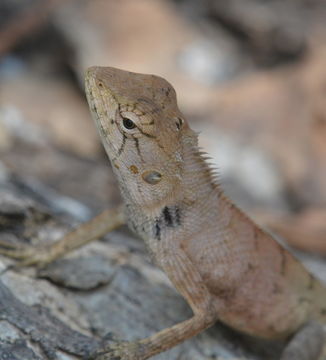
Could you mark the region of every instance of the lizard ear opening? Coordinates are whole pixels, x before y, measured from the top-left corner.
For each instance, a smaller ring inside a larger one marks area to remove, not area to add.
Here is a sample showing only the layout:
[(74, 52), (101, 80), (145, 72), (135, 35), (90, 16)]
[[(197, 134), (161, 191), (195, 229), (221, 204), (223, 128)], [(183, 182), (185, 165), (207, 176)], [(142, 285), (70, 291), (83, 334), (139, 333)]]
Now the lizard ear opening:
[(150, 171), (145, 171), (142, 175), (143, 180), (149, 184), (154, 185), (158, 184), (160, 182), (162, 178), (162, 174), (154, 170)]

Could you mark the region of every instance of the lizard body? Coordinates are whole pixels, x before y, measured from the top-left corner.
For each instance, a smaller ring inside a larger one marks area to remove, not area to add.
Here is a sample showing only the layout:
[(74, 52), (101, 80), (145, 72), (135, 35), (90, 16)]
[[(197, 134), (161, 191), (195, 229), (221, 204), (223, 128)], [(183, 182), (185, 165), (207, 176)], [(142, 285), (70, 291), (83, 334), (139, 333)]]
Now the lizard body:
[[(211, 325), (218, 318), (233, 328), (252, 335), (270, 339), (285, 338), (294, 333), (311, 321), (326, 323), (326, 288), (297, 260), (270, 235), (262, 230), (225, 197), (217, 181), (213, 170), (206, 161), (205, 156), (198, 148), (196, 135), (190, 128), (178, 108), (174, 89), (168, 82), (158, 76), (133, 73), (112, 68), (93, 67), (88, 70), (86, 77), (87, 98), (105, 148), (112, 163), (124, 201), (126, 218), (130, 227), (143, 238), (156, 263), (162, 268), (193, 309), (195, 318), (197, 313), (201, 313), (203, 318), (198, 319), (199, 329), (193, 324), (193, 333), (181, 324), (178, 330), (183, 331), (186, 338)], [(160, 337), (160, 333), (146, 344), (143, 359), (174, 345), (181, 338), (176, 333), (177, 326), (170, 329), (170, 337)], [(160, 340), (160, 346), (153, 345)]]
[[(224, 195), (218, 183), (215, 173), (198, 147), (197, 136), (191, 129), (178, 108), (175, 91), (167, 81), (157, 76), (133, 73), (109, 67), (91, 67), (86, 74), (86, 91), (88, 102), (102, 141), (116, 175), (124, 202), (123, 208), (104, 212), (51, 245), (35, 247), (17, 246), (0, 240), (0, 253), (21, 260), (20, 264), (42, 266), (103, 235), (126, 222), (145, 242), (153, 259), (163, 270), (193, 310), (193, 317), (144, 339), (135, 342), (107, 343), (89, 358), (99, 360), (143, 360), (168, 349), (212, 326), (218, 319), (237, 330), (257, 337), (269, 339), (289, 339), (280, 360), (319, 360), (324, 342), (324, 333), (321, 325), (326, 323), (326, 287), (305, 269), (303, 265), (269, 234), (258, 227)], [(326, 354), (320, 360), (326, 360)]]

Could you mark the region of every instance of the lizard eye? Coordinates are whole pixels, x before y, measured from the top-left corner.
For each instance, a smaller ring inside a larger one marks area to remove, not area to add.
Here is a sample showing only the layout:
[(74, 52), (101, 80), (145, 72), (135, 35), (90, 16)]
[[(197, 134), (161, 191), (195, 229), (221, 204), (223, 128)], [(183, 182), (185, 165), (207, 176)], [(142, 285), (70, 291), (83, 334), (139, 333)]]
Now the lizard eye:
[(123, 125), (126, 129), (130, 130), (135, 128), (136, 126), (134, 122), (130, 119), (125, 117), (123, 117)]
[(128, 111), (121, 111), (119, 115), (119, 122), (118, 122), (120, 130), (127, 134), (128, 135), (134, 135), (139, 129), (137, 125), (139, 122), (138, 116), (132, 112)]

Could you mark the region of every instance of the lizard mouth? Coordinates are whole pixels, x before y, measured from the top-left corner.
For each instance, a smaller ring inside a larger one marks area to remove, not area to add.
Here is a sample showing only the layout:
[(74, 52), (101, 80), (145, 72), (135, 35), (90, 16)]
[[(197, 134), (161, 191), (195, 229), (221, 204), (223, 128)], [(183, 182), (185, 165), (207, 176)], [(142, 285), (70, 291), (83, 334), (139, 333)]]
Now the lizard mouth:
[[(109, 121), (108, 116), (108, 104), (109, 100), (105, 101), (104, 96), (110, 98), (111, 98), (111, 90), (104, 86), (104, 84), (98, 74), (100, 68), (95, 66), (87, 69), (85, 76), (85, 90), (86, 96), (93, 119), (100, 135), (101, 141), (108, 155), (113, 163), (119, 155), (119, 151), (110, 140), (112, 133), (112, 121), (113, 120)], [(123, 137), (123, 142), (125, 141)]]
[(97, 83), (96, 73), (97, 69), (96, 67), (92, 67), (87, 69), (85, 77), (85, 91), (87, 100), (94, 120), (102, 136), (106, 136), (107, 131), (105, 130), (104, 125), (102, 121), (102, 114), (105, 114), (104, 103), (102, 100), (102, 96), (99, 87)]

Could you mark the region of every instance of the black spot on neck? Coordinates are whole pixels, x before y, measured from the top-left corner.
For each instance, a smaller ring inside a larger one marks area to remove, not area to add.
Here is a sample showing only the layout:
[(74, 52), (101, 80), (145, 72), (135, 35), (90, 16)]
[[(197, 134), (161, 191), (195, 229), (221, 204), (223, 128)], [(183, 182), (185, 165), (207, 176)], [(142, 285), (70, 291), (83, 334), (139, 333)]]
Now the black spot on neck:
[(181, 222), (180, 211), (179, 207), (175, 207), (175, 219), (176, 225), (181, 225)]
[(156, 220), (155, 225), (155, 237), (157, 240), (161, 240), (161, 229), (160, 225), (159, 220)]
[(159, 217), (155, 219), (153, 230), (154, 237), (158, 240), (161, 240), (161, 235), (162, 231), (166, 228), (176, 227), (180, 225), (181, 225), (181, 218), (180, 211), (179, 207), (175, 206), (165, 206), (162, 211)]
[(173, 226), (173, 222), (172, 215), (169, 208), (168, 207), (164, 207), (163, 211), (162, 214), (163, 212), (163, 217), (166, 224), (166, 225), (170, 227)]

